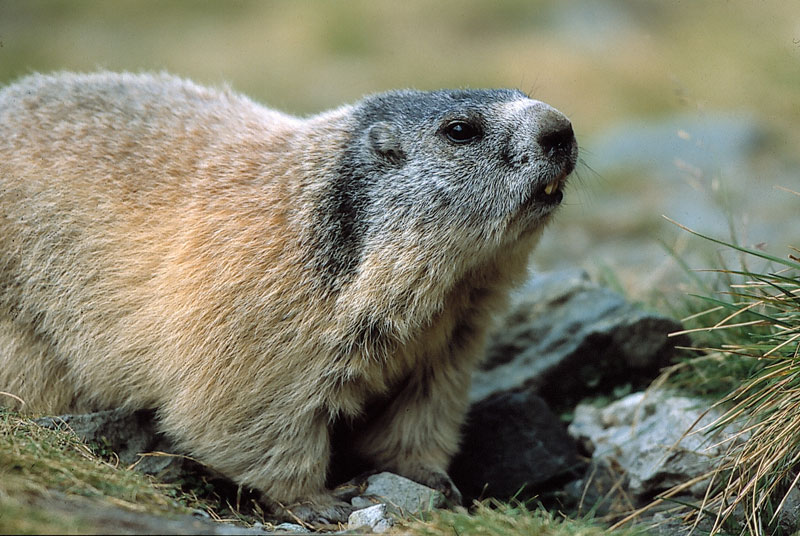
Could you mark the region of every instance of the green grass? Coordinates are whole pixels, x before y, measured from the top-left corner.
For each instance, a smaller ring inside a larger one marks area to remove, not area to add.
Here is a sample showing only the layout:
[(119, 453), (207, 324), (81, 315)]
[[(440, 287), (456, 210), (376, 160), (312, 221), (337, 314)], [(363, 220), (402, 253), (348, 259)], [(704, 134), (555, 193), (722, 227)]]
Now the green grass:
[(47, 490), (93, 497), (114, 498), (116, 504), (128, 504), (132, 509), (151, 508), (166, 512), (185, 513), (186, 509), (178, 505), (144, 475), (114, 466), (98, 457), (72, 433), (47, 429), (29, 420), (8, 412), (0, 410), (0, 493), (8, 494), (12, 492), (33, 495), (43, 495)]
[[(202, 511), (215, 521), (246, 526), (259, 522), (268, 527), (263, 511), (255, 502), (252, 494), (203, 470), (198, 464), (197, 470), (188, 473), (178, 482), (165, 484), (120, 464), (116, 456), (103, 445), (85, 445), (70, 429), (51, 429), (40, 426), (33, 420), (0, 408), (0, 533), (81, 533), (103, 531), (104, 527), (98, 525), (98, 517), (102, 519), (104, 509), (122, 512), (111, 517), (123, 526), (131, 522), (125, 519), (126, 513), (172, 518)], [(150, 525), (142, 524), (144, 531)]]
[(646, 534), (642, 529), (632, 528), (613, 530), (592, 520), (573, 519), (539, 508), (531, 509), (520, 503), (503, 503), (492, 500), (488, 500), (476, 504), (474, 511), (468, 514), (463, 508), (458, 511), (438, 510), (415, 522), (401, 525), (405, 532), (422, 536), (446, 536), (469, 535), (504, 536), (642, 536)]
[(97, 456), (71, 432), (47, 429), (30, 420), (0, 409), (0, 533), (80, 532), (85, 525), (78, 516), (68, 515), (48, 516), (42, 512), (41, 504), (53, 497), (82, 497), (134, 512), (147, 512), (168, 515), (186, 514), (190, 510), (170, 496), (171, 488), (158, 485), (142, 474), (116, 466)]

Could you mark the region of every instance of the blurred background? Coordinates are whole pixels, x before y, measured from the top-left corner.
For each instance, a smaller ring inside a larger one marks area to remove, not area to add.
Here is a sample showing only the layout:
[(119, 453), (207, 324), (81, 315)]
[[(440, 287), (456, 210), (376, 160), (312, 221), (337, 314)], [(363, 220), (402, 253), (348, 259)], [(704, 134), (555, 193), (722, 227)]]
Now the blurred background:
[(56, 70), (165, 70), (213, 85), (227, 84), (265, 104), (299, 115), (312, 114), (389, 88), (516, 87), (558, 108), (571, 117), (582, 149), (581, 165), (568, 188), (565, 205), (532, 259), (536, 269), (579, 267), (617, 284), (631, 296), (645, 299), (653, 292), (680, 291), (685, 276), (671, 251), (693, 268), (713, 267), (719, 248), (691, 236), (661, 216), (666, 216), (694, 229), (786, 256), (789, 244), (800, 248), (799, 197), (783, 189), (800, 190), (800, 6), (794, 1), (669, 2), (650, 0), (243, 1), (123, 0), (106, 1), (0, 0), (0, 85), (29, 73)]

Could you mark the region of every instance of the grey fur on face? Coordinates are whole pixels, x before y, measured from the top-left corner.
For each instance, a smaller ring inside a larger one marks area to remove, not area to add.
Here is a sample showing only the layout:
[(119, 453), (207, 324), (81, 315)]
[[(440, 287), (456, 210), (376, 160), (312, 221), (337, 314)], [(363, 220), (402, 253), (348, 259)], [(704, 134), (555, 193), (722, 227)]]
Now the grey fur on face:
[[(539, 224), (560, 201), (560, 183), (574, 169), (578, 148), (570, 124), (560, 113), (543, 103), (530, 99), (519, 90), (484, 90), (394, 91), (365, 98), (353, 108), (353, 126), (331, 182), (317, 224), (319, 235), (318, 263), (323, 277), (339, 285), (356, 270), (363, 252), (370, 243), (385, 244), (385, 235), (411, 229), (421, 233), (463, 232), (478, 244), (522, 232)], [(554, 181), (559, 181), (557, 196), (545, 195), (543, 189)], [(337, 244), (335, 251), (324, 244)]]

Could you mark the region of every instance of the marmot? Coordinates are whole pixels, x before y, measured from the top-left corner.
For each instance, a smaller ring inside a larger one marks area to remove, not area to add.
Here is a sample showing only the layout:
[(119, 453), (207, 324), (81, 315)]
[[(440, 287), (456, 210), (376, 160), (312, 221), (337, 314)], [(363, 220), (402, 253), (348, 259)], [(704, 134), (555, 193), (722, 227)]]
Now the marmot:
[[(160, 428), (187, 452), (242, 484), (259, 490), (270, 505), (310, 521), (343, 519), (350, 508), (326, 489), (332, 425), (345, 420), (352, 425), (351, 449), (378, 469), (392, 471), (438, 489), (457, 501), (460, 495), (445, 471), (458, 445), (471, 374), (479, 358), (492, 313), (501, 307), (510, 287), (524, 277), (529, 254), (562, 197), (562, 187), (577, 162), (577, 145), (570, 122), (559, 111), (516, 90), (392, 91), (304, 119), (271, 110), (229, 90), (209, 89), (167, 74), (104, 73), (32, 75), (0, 90), (0, 391), (21, 398), (27, 412), (75, 412), (119, 407), (156, 409)], [(4, 405), (14, 407), (16, 398), (0, 395)]]

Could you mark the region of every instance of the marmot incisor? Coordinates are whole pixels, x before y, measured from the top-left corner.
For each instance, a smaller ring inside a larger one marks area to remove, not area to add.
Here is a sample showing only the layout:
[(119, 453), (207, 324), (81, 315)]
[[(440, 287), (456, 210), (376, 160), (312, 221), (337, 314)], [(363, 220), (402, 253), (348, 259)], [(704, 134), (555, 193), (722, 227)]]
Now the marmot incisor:
[[(479, 357), (492, 313), (501, 306), (510, 287), (524, 276), (529, 253), (562, 197), (561, 188), (576, 163), (577, 147), (570, 122), (558, 111), (515, 90), (393, 91), (305, 119), (270, 110), (228, 90), (212, 90), (166, 74), (63, 74), (30, 76), (0, 90), (0, 391), (22, 397), (27, 412), (72, 412), (119, 407), (156, 409), (161, 429), (189, 453), (305, 519), (342, 520), (349, 508), (326, 490), (332, 424), (346, 419), (353, 423), (352, 449), (375, 465), (459, 497), (445, 470), (458, 445), (471, 373)], [(14, 398), (1, 395), (3, 404), (13, 406)]]

